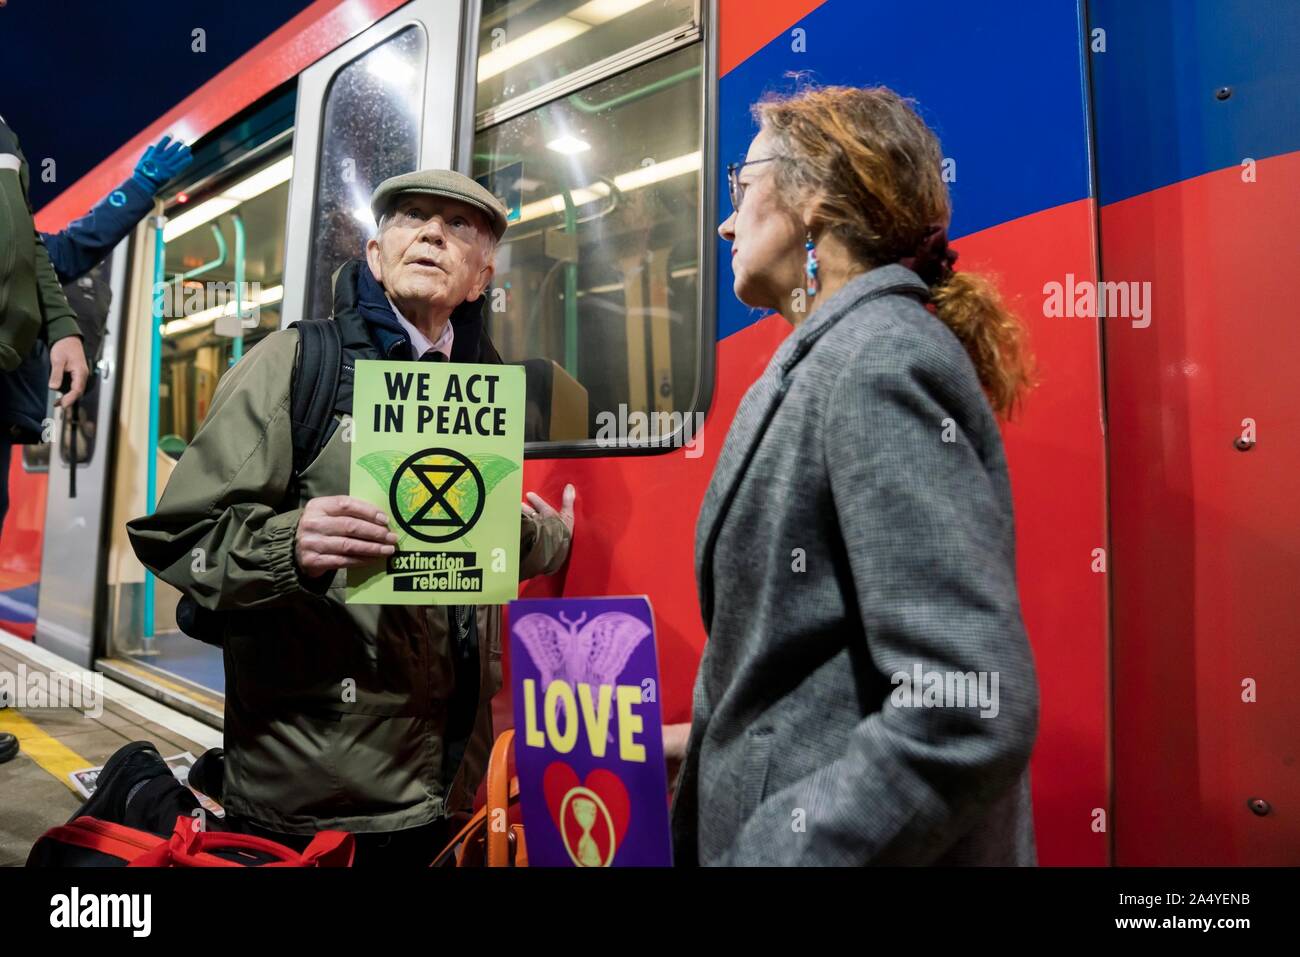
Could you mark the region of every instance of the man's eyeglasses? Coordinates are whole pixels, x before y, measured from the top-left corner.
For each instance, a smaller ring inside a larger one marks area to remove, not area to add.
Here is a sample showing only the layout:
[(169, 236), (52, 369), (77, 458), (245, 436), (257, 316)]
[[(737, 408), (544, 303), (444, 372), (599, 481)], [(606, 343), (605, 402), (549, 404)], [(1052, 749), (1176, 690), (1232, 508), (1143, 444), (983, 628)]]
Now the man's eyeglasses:
[(742, 202), (745, 194), (746, 186), (740, 182), (739, 175), (742, 168), (746, 166), (770, 162), (783, 157), (768, 157), (756, 160), (729, 164), (727, 168), (728, 182), (731, 202), (734, 210), (739, 211)]

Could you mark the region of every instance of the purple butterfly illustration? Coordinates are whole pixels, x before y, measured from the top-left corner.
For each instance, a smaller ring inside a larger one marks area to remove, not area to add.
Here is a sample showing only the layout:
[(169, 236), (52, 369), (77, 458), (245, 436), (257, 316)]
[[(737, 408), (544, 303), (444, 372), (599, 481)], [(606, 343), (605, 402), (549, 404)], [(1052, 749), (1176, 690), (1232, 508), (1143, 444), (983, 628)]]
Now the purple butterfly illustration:
[[(572, 622), (560, 611), (559, 620), (545, 613), (528, 613), (513, 624), (512, 630), (522, 643), (540, 674), (540, 684), (543, 689), (558, 678), (574, 686), (580, 683), (589, 684), (594, 690), (601, 686), (614, 684), (637, 646), (652, 631), (642, 620), (623, 612), (603, 612), (584, 625), (587, 616), (585, 612)], [(563, 718), (563, 702), (557, 700), (557, 716)]]

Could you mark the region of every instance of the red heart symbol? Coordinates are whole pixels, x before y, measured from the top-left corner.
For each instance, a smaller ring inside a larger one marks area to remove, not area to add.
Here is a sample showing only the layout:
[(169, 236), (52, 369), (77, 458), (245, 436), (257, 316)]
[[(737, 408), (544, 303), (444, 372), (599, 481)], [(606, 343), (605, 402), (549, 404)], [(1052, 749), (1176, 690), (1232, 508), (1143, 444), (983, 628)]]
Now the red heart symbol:
[(625, 835), (630, 820), (631, 802), (625, 785), (614, 772), (604, 768), (592, 770), (581, 784), (575, 771), (563, 761), (554, 761), (543, 772), (543, 791), (551, 817), (572, 860), (579, 866), (607, 866), (611, 863)]

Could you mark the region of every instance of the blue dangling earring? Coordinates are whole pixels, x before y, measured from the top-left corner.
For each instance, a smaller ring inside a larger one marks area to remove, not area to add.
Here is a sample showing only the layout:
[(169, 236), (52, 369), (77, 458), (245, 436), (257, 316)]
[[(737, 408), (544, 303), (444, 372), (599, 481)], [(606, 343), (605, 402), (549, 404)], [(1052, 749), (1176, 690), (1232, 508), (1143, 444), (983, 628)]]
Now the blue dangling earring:
[(806, 263), (805, 268), (807, 280), (806, 287), (807, 294), (810, 298), (816, 296), (819, 289), (818, 275), (819, 263), (810, 230), (806, 237), (805, 247), (806, 251)]

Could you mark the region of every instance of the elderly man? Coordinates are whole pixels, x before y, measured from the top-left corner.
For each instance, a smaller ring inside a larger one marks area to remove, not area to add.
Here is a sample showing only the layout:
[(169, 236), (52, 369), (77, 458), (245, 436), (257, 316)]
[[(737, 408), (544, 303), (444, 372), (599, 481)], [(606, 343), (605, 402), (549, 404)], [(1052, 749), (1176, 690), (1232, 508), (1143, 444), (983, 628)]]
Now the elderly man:
[[(492, 737), (490, 699), (501, 683), (498, 607), (346, 605), (342, 570), (394, 550), (388, 515), (348, 495), (349, 453), (345, 429), (336, 427), (312, 463), (294, 475), (291, 388), (300, 331), (290, 327), (262, 340), (223, 378), (206, 420), (178, 464), (154, 514), (128, 523), (132, 545), (143, 563), (210, 613), (220, 616), (227, 684), (221, 798), (232, 827), (300, 847), (319, 829), (342, 829), (358, 835), (357, 863), (428, 863), (449, 832), (449, 816), (468, 809), (483, 773)], [(366, 260), (343, 264), (334, 277), (334, 313), (346, 357), (404, 360), (500, 362), (484, 331), (481, 310), (507, 214), (496, 199), (472, 180), (451, 171), (423, 171), (386, 180), (371, 197), (379, 234), (367, 243)], [(113, 755), (85, 812), (166, 832), (193, 799), (176, 789), (153, 747), (140, 741)], [(574, 492), (569, 486), (559, 513), (533, 494), (523, 512), (520, 576), (554, 572), (568, 555)], [(350, 411), (351, 381), (345, 361), (334, 425)]]

